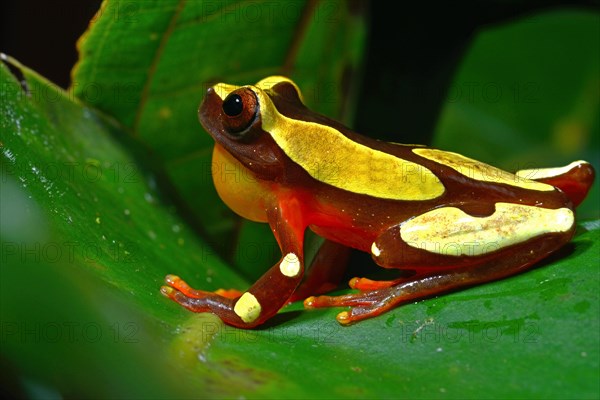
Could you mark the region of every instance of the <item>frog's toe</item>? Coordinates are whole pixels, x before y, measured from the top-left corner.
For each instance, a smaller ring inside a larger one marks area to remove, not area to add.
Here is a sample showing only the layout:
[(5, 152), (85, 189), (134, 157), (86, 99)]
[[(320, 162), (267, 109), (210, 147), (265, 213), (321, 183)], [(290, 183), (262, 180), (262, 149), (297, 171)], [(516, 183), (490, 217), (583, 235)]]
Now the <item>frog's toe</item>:
[(348, 306), (371, 305), (376, 300), (368, 295), (374, 292), (360, 293), (337, 296), (311, 296), (304, 300), (304, 304), (305, 308), (309, 309), (331, 307), (344, 307)]
[(172, 298), (174, 294), (176, 291), (175, 289), (169, 286), (161, 286), (160, 291), (165, 297)]
[(339, 313), (336, 318), (339, 323), (343, 325), (348, 325), (358, 321), (377, 316), (395, 307), (406, 299), (401, 296), (396, 289), (393, 287), (383, 289), (360, 293), (351, 294), (339, 296), (313, 296), (306, 299), (304, 303), (305, 307), (309, 309), (315, 308), (332, 307), (350, 307), (350, 309)]
[(350, 288), (358, 290), (364, 292), (388, 288), (396, 285), (406, 280), (407, 279), (400, 279), (385, 281), (377, 281), (362, 277), (353, 277), (349, 282)]
[(165, 283), (169, 286), (164, 286), (161, 288), (161, 292), (166, 295), (165, 290), (164, 292), (163, 288), (170, 287), (177, 290), (181, 292), (187, 296), (193, 298), (204, 298), (212, 292), (193, 289), (183, 280), (178, 276), (170, 274), (165, 277)]
[[(184, 307), (194, 312), (211, 312), (211, 303), (216, 302), (211, 297), (209, 292), (205, 292), (208, 294), (201, 298), (190, 297), (175, 288), (168, 286), (161, 286), (160, 292), (165, 296), (178, 303)], [(212, 293), (212, 297), (216, 297), (218, 296)]]
[(197, 299), (191, 298), (187, 296), (183, 293), (176, 289), (170, 286), (162, 286), (160, 289), (161, 294), (171, 299), (185, 307), (193, 311), (205, 311), (204, 308), (200, 309), (198, 307), (198, 300), (202, 300), (204, 303), (204, 299)]
[(375, 317), (383, 313), (396, 306), (396, 304), (387, 305), (384, 303), (371, 306), (359, 306), (353, 307), (346, 311), (341, 312), (336, 316), (336, 320), (342, 325), (349, 325), (356, 322), (366, 319), (370, 318)]

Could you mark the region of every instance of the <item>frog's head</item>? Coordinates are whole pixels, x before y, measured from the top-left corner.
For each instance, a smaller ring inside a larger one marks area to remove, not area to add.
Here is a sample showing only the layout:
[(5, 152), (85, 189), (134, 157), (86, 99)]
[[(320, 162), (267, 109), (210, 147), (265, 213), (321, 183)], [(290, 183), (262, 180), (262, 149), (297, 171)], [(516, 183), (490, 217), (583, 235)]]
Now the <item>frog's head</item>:
[(209, 88), (199, 108), (199, 119), (202, 125), (218, 144), (234, 157), (244, 166), (263, 179), (272, 179), (280, 173), (285, 167), (286, 158), (284, 152), (273, 139), (270, 133), (279, 124), (278, 119), (281, 115), (277, 108), (291, 109), (297, 112), (305, 108), (302, 102), (300, 92), (296, 84), (287, 78), (279, 76), (272, 76), (262, 80), (255, 85), (238, 86), (220, 83)]

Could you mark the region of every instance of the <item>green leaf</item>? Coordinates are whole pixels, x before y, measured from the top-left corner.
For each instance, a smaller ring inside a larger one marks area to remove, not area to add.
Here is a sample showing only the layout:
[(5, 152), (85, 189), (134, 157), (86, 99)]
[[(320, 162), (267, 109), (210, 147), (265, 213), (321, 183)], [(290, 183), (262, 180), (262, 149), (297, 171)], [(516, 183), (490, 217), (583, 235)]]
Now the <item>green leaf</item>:
[[(333, 319), (339, 310), (304, 311), (300, 303), (289, 306), (265, 326), (252, 332), (227, 327), (211, 314), (192, 314), (161, 296), (158, 290), (165, 274), (177, 272), (196, 287), (211, 290), (222, 287), (245, 288), (251, 283), (234, 272), (233, 263), (262, 267), (277, 249), (262, 239), (269, 230), (250, 224), (239, 231), (239, 250), (230, 264), (223, 263), (206, 241), (223, 238), (231, 244), (235, 223), (214, 195), (208, 172), (210, 139), (200, 129), (194, 113), (206, 84), (216, 78), (243, 84), (286, 69), (308, 91), (312, 107), (334, 116), (351, 113), (352, 105), (338, 106), (346, 87), (339, 84), (342, 71), (359, 63), (363, 31), (360, 15), (337, 2), (293, 3), (300, 13), (291, 19), (249, 21), (250, 7), (282, 7), (284, 3), (252, 2), (106, 2), (81, 45), (83, 56), (70, 91), (64, 92), (13, 60), (6, 60), (17, 75), (24, 74), (23, 89), (3, 64), (0, 68), (2, 95), (0, 107), (0, 250), (0, 357), (3, 389), (23, 397), (177, 398), (208, 397), (281, 398), (597, 398), (600, 367), (599, 285), (600, 220), (584, 223), (572, 243), (538, 267), (508, 279), (403, 306), (377, 318), (344, 328)], [(490, 161), (474, 152), (491, 138), (499, 150), (506, 145), (492, 135), (506, 121), (520, 127), (508, 114), (491, 113), (478, 121), (479, 111), (460, 120), (478, 125), (442, 146)], [(509, 140), (508, 157), (543, 142), (531, 126)], [(477, 56), (478, 42), (463, 67), (477, 75), (491, 66)], [(451, 97), (443, 119), (460, 117), (462, 104)], [(487, 56), (506, 51), (507, 36), (501, 36), (490, 50), (484, 41)], [(591, 108), (591, 154), (597, 141), (597, 110)], [(531, 64), (519, 50), (510, 56), (515, 70)], [(180, 202), (159, 174), (163, 167), (185, 201)], [(195, 211), (208, 235), (200, 237), (185, 205)], [(502, 31), (517, 44), (528, 37), (518, 23), (516, 32)], [(443, 121), (440, 141), (461, 131)], [(588, 18), (566, 27), (581, 30), (579, 38), (587, 36)], [(539, 126), (551, 110), (547, 103), (530, 125)], [(338, 15), (339, 19), (325, 23), (317, 16)], [(527, 114), (534, 109), (513, 107), (511, 111)], [(242, 274), (250, 277), (257, 271), (248, 267)], [(548, 28), (537, 39), (543, 43)]]
[[(2, 356), (18, 373), (20, 385), (33, 397), (39, 389), (74, 395), (118, 397), (184, 395), (171, 374), (164, 371), (164, 341), (172, 336), (176, 322), (188, 314), (161, 298), (158, 291), (163, 277), (175, 268), (215, 289), (222, 286), (248, 284), (221, 263), (162, 199), (152, 175), (146, 174), (112, 137), (123, 131), (120, 127), (94, 110), (83, 106), (33, 72), (10, 60), (14, 67), (25, 75), (24, 92), (3, 63), (0, 67), (2, 92), (1, 119), (1, 233), (2, 265), (1, 274)], [(113, 383), (97, 385), (99, 377)]]
[[(113, 116), (127, 128), (130, 135), (140, 140), (154, 152), (190, 213), (188, 220), (202, 227), (213, 246), (226, 256), (233, 254), (232, 232), (240, 227), (239, 219), (219, 201), (211, 179), (210, 170), (213, 141), (201, 128), (197, 119), (197, 108), (206, 89), (217, 81), (243, 85), (255, 83), (269, 75), (289, 74), (302, 88), (307, 102), (311, 107), (334, 117), (347, 118), (352, 115), (354, 72), (358, 69), (365, 29), (360, 7), (350, 8), (349, 4), (341, 1), (243, 2), (238, 1), (216, 2), (162, 0), (158, 2), (135, 3), (128, 1), (105, 2), (91, 28), (79, 41), (80, 60), (74, 70), (72, 87), (76, 96), (85, 102)], [(273, 242), (268, 240), (266, 246), (271, 247)]]
[[(3, 90), (2, 115), (2, 230), (1, 309), (3, 367), (28, 397), (216, 397), (278, 398), (335, 397), (360, 398), (404, 397), (451, 398), (511, 397), (596, 397), (598, 389), (600, 281), (597, 261), (600, 250), (600, 220), (583, 226), (572, 244), (538, 268), (512, 278), (398, 308), (378, 318), (349, 327), (339, 326), (333, 317), (340, 310), (304, 311), (299, 303), (290, 306), (265, 327), (251, 332), (228, 327), (209, 314), (191, 314), (158, 294), (161, 276), (176, 269), (206, 289), (246, 284), (215, 259), (164, 202), (153, 183), (112, 138), (121, 128), (95, 111), (74, 101), (38, 76), (18, 64), (31, 94), (27, 95), (3, 65), (0, 69)], [(133, 175), (114, 174), (127, 165), (135, 169)]]

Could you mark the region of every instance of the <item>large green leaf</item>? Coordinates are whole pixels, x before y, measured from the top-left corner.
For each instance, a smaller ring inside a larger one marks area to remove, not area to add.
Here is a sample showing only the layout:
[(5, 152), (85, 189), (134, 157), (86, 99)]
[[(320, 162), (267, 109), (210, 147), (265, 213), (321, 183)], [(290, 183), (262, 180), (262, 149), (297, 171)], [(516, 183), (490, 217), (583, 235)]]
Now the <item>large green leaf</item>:
[[(29, 397), (65, 396), (72, 397), (271, 397), (275, 398), (322, 397), (433, 397), (456, 398), (509, 397), (592, 397), (598, 396), (600, 284), (598, 262), (600, 247), (600, 221), (582, 226), (573, 244), (539, 267), (514, 278), (397, 308), (383, 316), (349, 327), (340, 327), (334, 319), (337, 310), (303, 311), (300, 304), (290, 306), (264, 328), (249, 332), (225, 326), (209, 314), (191, 314), (158, 295), (161, 276), (176, 269), (204, 288), (246, 285), (215, 258), (164, 203), (153, 182), (111, 138), (122, 129), (92, 109), (80, 105), (30, 71), (17, 65), (25, 75), (31, 95), (25, 94), (3, 65), (0, 69), (2, 81), (2, 243), (1, 296), (2, 351), (4, 378)], [(127, 166), (131, 174), (114, 174)]]
[[(304, 311), (299, 303), (289, 306), (261, 330), (245, 331), (227, 327), (211, 315), (190, 313), (160, 296), (158, 289), (165, 274), (176, 272), (200, 288), (245, 287), (250, 284), (214, 255), (214, 250), (188, 226), (193, 221), (180, 203), (170, 204), (174, 194), (154, 172), (164, 165), (176, 188), (188, 199), (206, 195), (211, 185), (186, 158), (170, 160), (169, 152), (186, 143), (208, 162), (208, 136), (200, 132), (194, 113), (206, 82), (217, 76), (238, 83), (249, 83), (286, 65), (247, 71), (243, 65), (255, 59), (243, 57), (228, 71), (226, 61), (266, 42), (230, 34), (245, 23), (244, 32), (266, 33), (271, 28), (235, 21), (235, 13), (263, 3), (171, 2), (107, 2), (81, 47), (84, 54), (73, 84), (78, 98), (59, 90), (34, 73), (9, 60), (16, 72), (24, 74), (26, 92), (3, 65), (0, 69), (2, 100), (0, 107), (1, 179), (0, 358), (3, 372), (2, 383), (10, 393), (33, 397), (234, 397), (257, 398), (355, 397), (498, 398), (597, 398), (600, 367), (599, 287), (600, 221), (582, 225), (573, 243), (537, 268), (509, 279), (401, 307), (377, 318), (349, 327), (340, 327), (334, 319), (338, 310)], [(327, 62), (327, 45), (344, 36), (353, 43), (362, 33), (335, 36), (335, 22), (326, 36), (317, 29), (304, 28), (305, 37), (315, 34), (296, 50), (297, 58), (313, 49), (323, 61), (316, 70), (307, 63), (305, 77), (293, 75), (305, 88), (323, 67), (337, 78), (347, 53), (332, 54)], [(261, 237), (235, 255), (240, 264), (261, 264), (278, 251)], [(449, 140), (456, 150), (478, 156), (471, 145), (504, 125), (502, 114), (478, 127), (479, 136)], [(216, 198), (206, 200), (206, 229), (227, 223)], [(198, 6), (228, 5), (226, 15), (213, 8), (181, 25), (182, 15)], [(314, 100), (312, 106), (334, 115), (339, 97), (328, 97), (324, 105)], [(241, 231), (240, 240), (251, 243), (260, 227), (252, 225)], [(187, 48), (213, 45), (212, 56), (193, 55)], [(276, 35), (264, 35), (274, 42), (286, 36), (283, 25)], [(341, 3), (323, 2), (324, 15)], [(471, 70), (485, 70), (490, 65), (478, 60)], [(195, 74), (207, 69), (214, 75), (197, 78)], [(457, 102), (450, 97), (445, 119)], [(225, 23), (206, 28), (217, 17)], [(156, 41), (165, 44), (144, 51)], [(541, 140), (535, 134), (528, 146)], [(498, 53), (498, 45), (486, 50)], [(217, 37), (218, 45), (206, 44)], [(175, 210), (187, 216), (183, 221)]]
[[(164, 340), (170, 336), (177, 320), (187, 315), (161, 299), (157, 291), (165, 274), (176, 266), (212, 287), (247, 284), (227, 269), (187, 227), (163, 201), (152, 176), (138, 166), (112, 138), (122, 129), (93, 109), (82, 106), (32, 72), (15, 64), (25, 76), (25, 93), (2, 63), (1, 158), (1, 224), (2, 265), (1, 274), (2, 356), (19, 373), (17, 382), (34, 397), (38, 390), (58, 391), (64, 395), (133, 396), (166, 396), (172, 391), (181, 395), (172, 375), (164, 373)], [(111, 384), (97, 384), (98, 379)]]

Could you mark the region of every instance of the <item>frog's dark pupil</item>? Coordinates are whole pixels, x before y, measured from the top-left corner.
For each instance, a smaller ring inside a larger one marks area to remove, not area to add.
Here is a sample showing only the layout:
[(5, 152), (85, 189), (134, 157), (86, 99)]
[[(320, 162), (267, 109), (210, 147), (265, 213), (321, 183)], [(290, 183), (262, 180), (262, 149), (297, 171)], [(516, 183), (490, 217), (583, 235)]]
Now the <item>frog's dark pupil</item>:
[(227, 116), (233, 117), (241, 114), (243, 110), (243, 104), (241, 96), (237, 94), (230, 94), (225, 100), (223, 104), (223, 110)]

